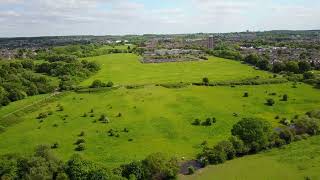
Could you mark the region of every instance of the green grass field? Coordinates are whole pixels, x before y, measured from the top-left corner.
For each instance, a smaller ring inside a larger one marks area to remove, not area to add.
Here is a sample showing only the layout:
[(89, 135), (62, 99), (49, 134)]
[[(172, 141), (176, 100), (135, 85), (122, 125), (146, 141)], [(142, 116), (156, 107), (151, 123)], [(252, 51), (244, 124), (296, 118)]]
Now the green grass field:
[(210, 57), (208, 61), (194, 62), (178, 62), (154, 64), (143, 64), (139, 61), (141, 57), (133, 54), (112, 54), (108, 55), (95, 57), (85, 59), (99, 63), (103, 68), (95, 75), (83, 82), (82, 85), (89, 86), (94, 80), (98, 79), (106, 82), (108, 81), (112, 81), (116, 84), (126, 85), (139, 84), (171, 83), (186, 82), (201, 82), (203, 77), (208, 77), (212, 81), (243, 80), (241, 79), (252, 78), (259, 76), (262, 78), (267, 78), (273, 74), (256, 70), (249, 66), (242, 64), (239, 62), (220, 58)]
[[(266, 119), (275, 126), (280, 125), (275, 116), (289, 119), (298, 114), (302, 114), (313, 109), (320, 109), (320, 91), (311, 86), (298, 83), (296, 88), (290, 83), (267, 85), (229, 87), (225, 86), (207, 87), (189, 86), (179, 89), (170, 89), (153, 85), (159, 83), (200, 82), (203, 77), (208, 77), (210, 81), (219, 82), (259, 77), (265, 79), (272, 77), (271, 73), (260, 71), (239, 62), (214, 57), (210, 57), (208, 61), (153, 64), (142, 64), (138, 61), (140, 57), (133, 54), (112, 54), (103, 56), (84, 58), (101, 64), (102, 68), (99, 72), (80, 84), (86, 86), (90, 85), (94, 80), (99, 79), (105, 82), (111, 81), (118, 85), (124, 85), (145, 84), (141, 88), (133, 89), (127, 89), (121, 86), (112, 90), (105, 90), (93, 93), (86, 93), (66, 92), (52, 99), (20, 113), (4, 118), (4, 116), (49, 96), (45, 95), (35, 96), (13, 103), (0, 109), (0, 125), (6, 124), (5, 132), (0, 133), (0, 154), (12, 153), (31, 154), (36, 146), (42, 144), (52, 145), (57, 142), (60, 148), (54, 150), (57, 155), (64, 160), (68, 160), (76, 152), (74, 143), (79, 137), (80, 132), (85, 131), (86, 149), (81, 153), (88, 159), (115, 168), (121, 164), (143, 159), (151, 153), (160, 152), (183, 159), (193, 159), (201, 150), (200, 144), (206, 140), (211, 145), (230, 136), (230, 131), (233, 125), (243, 117), (258, 117)], [(311, 177), (318, 176), (319, 168), (313, 167), (319, 164), (319, 158), (303, 154), (304, 147), (308, 146), (307, 153), (318, 155), (319, 138), (314, 138), (309, 141), (305, 141), (291, 145), (285, 150), (274, 150), (265, 154), (261, 154), (238, 159), (219, 166), (213, 166), (202, 170), (194, 176), (179, 176), (183, 179), (210, 179), (214, 176), (218, 179), (260, 179), (264, 177), (268, 179), (303, 179), (308, 173)], [(217, 119), (217, 123), (210, 127), (198, 126), (193, 126), (192, 122), (197, 118), (203, 121), (208, 117)], [(50, 111), (54, 112), (42, 122), (36, 117), (41, 113)], [(277, 102), (273, 107), (264, 105), (267, 98), (272, 98)], [(104, 114), (109, 118), (110, 123), (106, 124), (99, 122), (99, 117)], [(110, 129), (116, 130), (119, 137), (107, 135)], [(290, 99), (286, 102), (280, 100), (285, 93)], [(248, 92), (250, 97), (243, 97), (244, 92)], [(58, 106), (63, 106), (63, 111), (59, 111)], [(125, 127), (130, 132), (124, 132)], [(252, 169), (256, 170), (250, 174)], [(86, 112), (87, 116), (83, 117)]]
[[(60, 146), (55, 152), (65, 160), (75, 153), (73, 144), (78, 138), (78, 134), (83, 130), (86, 134), (85, 138), (87, 149), (82, 153), (89, 159), (113, 167), (137, 159), (142, 159), (147, 155), (154, 152), (164, 152), (170, 155), (179, 157), (192, 158), (200, 151), (200, 143), (206, 139), (211, 145), (230, 136), (231, 126), (243, 117), (253, 116), (265, 118), (275, 125), (279, 122), (273, 118), (277, 115), (290, 118), (297, 114), (301, 114), (313, 109), (320, 108), (320, 93), (310, 86), (302, 84), (295, 88), (288, 84), (230, 87), (199, 87), (191, 86), (180, 89), (167, 89), (162, 87), (150, 86), (140, 89), (129, 89), (122, 88), (115, 90), (97, 93), (87, 93), (79, 94), (70, 92), (54, 102), (50, 103), (35, 111), (23, 116), (23, 121), (8, 128), (5, 133), (0, 134), (0, 154), (16, 152), (23, 153), (32, 152), (35, 146), (41, 144), (51, 144), (58, 142)], [(211, 127), (196, 126), (190, 125), (196, 117), (202, 120), (209, 117), (217, 117), (217, 123)], [(41, 123), (36, 118), (38, 114), (50, 110), (55, 112)], [(112, 122), (105, 124), (99, 122), (93, 122), (98, 120), (101, 114), (106, 114)], [(265, 98), (273, 97), (276, 101), (275, 107), (264, 106)], [(109, 137), (107, 131), (111, 129), (118, 130), (120, 137)], [(279, 100), (284, 93), (289, 94), (289, 101), (284, 103)], [(64, 106), (64, 112), (57, 111), (57, 104)], [(249, 92), (249, 98), (242, 97), (245, 91)], [(94, 109), (94, 117), (90, 117), (90, 108)], [(125, 128), (129, 129), (129, 133), (121, 132)], [(81, 117), (84, 113), (88, 113), (88, 117)], [(234, 117), (232, 113), (237, 113), (240, 117)], [(277, 96), (267, 95), (274, 92)], [(121, 113), (121, 117), (116, 116)], [(133, 141), (129, 141), (132, 137)]]
[(179, 179), (184, 180), (219, 180), (223, 179), (232, 180), (282, 180), (286, 179), (295, 180), (302, 180), (308, 177), (313, 180), (318, 180), (320, 176), (320, 168), (319, 164), (320, 160), (320, 137), (318, 136), (309, 139), (294, 143), (281, 149), (276, 149), (256, 155), (248, 156), (227, 162), (225, 164), (214, 166), (210, 166), (204, 169), (198, 171), (195, 175), (189, 176), (180, 176)]

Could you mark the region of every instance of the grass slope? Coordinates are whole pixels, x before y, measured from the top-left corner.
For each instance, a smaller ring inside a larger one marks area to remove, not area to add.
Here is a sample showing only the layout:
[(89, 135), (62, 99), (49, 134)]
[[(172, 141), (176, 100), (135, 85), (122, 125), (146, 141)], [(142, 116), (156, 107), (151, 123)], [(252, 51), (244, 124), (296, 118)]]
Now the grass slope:
[(294, 143), (281, 149), (275, 149), (268, 152), (237, 159), (221, 165), (211, 166), (202, 170), (191, 176), (180, 176), (179, 179), (184, 180), (257, 180), (255, 179), (264, 180), (281, 180), (285, 179), (296, 180), (301, 180), (307, 177), (311, 179), (319, 179), (320, 175), (320, 135), (306, 140)]
[[(201, 150), (199, 145), (204, 139), (213, 144), (229, 136), (232, 125), (243, 117), (254, 116), (265, 118), (276, 125), (278, 120), (273, 119), (277, 115), (289, 118), (315, 108), (320, 108), (320, 93), (310, 86), (301, 84), (296, 88), (292, 88), (290, 84), (281, 84), (277, 85), (245, 86), (232, 88), (228, 87), (196, 87), (192, 86), (180, 89), (168, 89), (160, 87), (150, 86), (140, 89), (134, 89), (130, 90), (122, 88), (116, 90), (97, 93), (85, 93), (81, 94), (73, 93), (66, 94), (56, 101), (50, 103), (35, 111), (23, 116), (23, 121), (7, 129), (4, 133), (0, 134), (0, 154), (16, 152), (23, 153), (31, 153), (35, 146), (41, 144), (51, 144), (58, 142), (61, 146), (55, 151), (65, 160), (75, 153), (73, 143), (79, 138), (78, 134), (84, 130), (86, 134), (85, 138), (87, 148), (83, 153), (87, 158), (113, 167), (123, 163), (138, 159), (142, 159), (148, 154), (159, 151), (180, 157), (192, 158)], [(197, 127), (190, 125), (196, 117), (202, 120), (208, 117), (217, 117), (217, 123), (211, 127)], [(272, 96), (276, 101), (275, 107), (263, 105), (271, 92), (275, 92), (278, 96)], [(36, 118), (38, 114), (51, 110), (55, 113), (40, 123)], [(101, 114), (106, 114), (111, 121), (108, 125), (97, 122)], [(120, 137), (109, 137), (107, 131), (112, 128), (119, 131)], [(289, 102), (278, 101), (283, 93), (289, 94)], [(57, 111), (57, 104), (64, 106), (64, 111)], [(245, 90), (251, 95), (247, 98), (242, 97)], [(94, 117), (90, 117), (90, 108), (94, 109)], [(129, 129), (129, 133), (121, 132), (125, 128)], [(234, 117), (232, 113), (238, 113), (240, 117)], [(88, 117), (81, 117), (84, 113), (88, 113)], [(122, 117), (117, 117), (118, 113), (122, 113)], [(55, 123), (59, 127), (54, 127)], [(127, 141), (132, 138), (132, 142)]]
[(266, 72), (256, 70), (249, 66), (242, 64), (239, 62), (214, 57), (210, 57), (208, 61), (194, 62), (176, 62), (170, 63), (148, 64), (142, 64), (139, 60), (140, 57), (133, 54), (112, 54), (108, 55), (88, 58), (85, 58), (90, 61), (94, 61), (102, 65), (102, 69), (98, 73), (82, 83), (82, 85), (90, 85), (94, 80), (99, 79), (103, 81), (112, 81), (117, 84), (127, 85), (130, 84), (143, 84), (166, 83), (191, 82), (201, 82), (203, 77), (207, 77), (212, 81), (240, 80), (248, 78), (253, 78), (257, 76), (264, 78), (271, 76), (271, 74)]

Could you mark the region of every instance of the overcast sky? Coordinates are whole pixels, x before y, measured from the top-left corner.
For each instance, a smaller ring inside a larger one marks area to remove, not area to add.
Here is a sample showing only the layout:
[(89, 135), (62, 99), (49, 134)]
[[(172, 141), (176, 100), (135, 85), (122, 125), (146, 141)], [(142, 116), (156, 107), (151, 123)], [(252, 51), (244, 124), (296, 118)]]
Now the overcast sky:
[(0, 0), (0, 37), (63, 35), (96, 35), (119, 34), (172, 33), (221, 32), (232, 32), (249, 30), (256, 31), (282, 29), (298, 30), (313, 29), (320, 29), (320, 0)]

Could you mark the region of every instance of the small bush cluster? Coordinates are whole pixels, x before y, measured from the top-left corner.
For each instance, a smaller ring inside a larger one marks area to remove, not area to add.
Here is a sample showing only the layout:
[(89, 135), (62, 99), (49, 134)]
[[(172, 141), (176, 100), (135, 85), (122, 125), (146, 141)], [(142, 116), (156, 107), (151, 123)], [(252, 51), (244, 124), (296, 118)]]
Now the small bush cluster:
[(193, 123), (192, 124), (192, 125), (197, 126), (201, 126), (199, 125), (206, 126), (211, 126), (211, 125), (216, 123), (216, 118), (214, 117), (212, 118), (208, 118), (204, 121), (202, 123), (200, 119), (195, 119)]
[(97, 80), (93, 81), (90, 87), (91, 88), (96, 88), (109, 87), (113, 87), (114, 83), (113, 85), (113, 82), (110, 81), (106, 83), (104, 83), (100, 80)]

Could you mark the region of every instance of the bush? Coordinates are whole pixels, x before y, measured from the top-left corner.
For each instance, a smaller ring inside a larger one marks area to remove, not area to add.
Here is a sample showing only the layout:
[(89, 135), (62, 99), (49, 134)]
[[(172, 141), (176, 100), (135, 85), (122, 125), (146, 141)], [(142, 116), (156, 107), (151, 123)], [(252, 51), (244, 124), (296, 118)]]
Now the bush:
[(282, 101), (288, 101), (288, 95), (286, 94), (284, 95), (283, 96)]
[(247, 92), (245, 92), (243, 96), (244, 97), (249, 97), (249, 93)]
[(113, 87), (114, 83), (113, 85), (113, 82), (109, 81), (106, 85), (106, 87)]
[(235, 148), (234, 148), (232, 143), (229, 141), (223, 141), (219, 142), (216, 146), (215, 144), (214, 149), (215, 149), (219, 151), (224, 151), (226, 153), (227, 159), (228, 160), (230, 160), (234, 158), (236, 153), (236, 152)]
[(59, 145), (57, 142), (55, 143), (51, 146), (51, 149), (56, 149), (60, 146)]
[(84, 151), (85, 149), (85, 144), (78, 144), (78, 146), (74, 149), (77, 151)]
[(294, 120), (294, 125), (293, 123), (296, 133), (297, 134), (299, 135), (304, 134), (315, 135), (319, 133), (320, 129), (320, 125), (319, 120), (312, 118), (311, 118), (307, 116), (302, 116), (304, 117), (299, 117), (298, 119)]
[(235, 155), (237, 156), (241, 156), (246, 155), (249, 151), (248, 147), (246, 147), (243, 141), (237, 137), (233, 136), (228, 140), (232, 143), (232, 144), (235, 151)]
[(143, 165), (145, 169), (145, 179), (175, 179), (177, 174), (179, 170), (179, 167), (178, 162), (176, 158), (169, 158), (161, 153), (156, 153), (148, 156), (142, 162)]
[(100, 80), (94, 80), (91, 85), (90, 88), (98, 88), (103, 87), (106, 85)]
[(47, 112), (43, 112), (39, 114), (37, 118), (38, 119), (44, 119), (48, 117), (48, 116)]
[(202, 123), (201, 122), (199, 119), (195, 119), (193, 123), (191, 124), (193, 125), (198, 126)]
[(204, 83), (202, 84), (208, 85), (209, 83), (209, 79), (206, 77), (204, 77), (202, 81)]
[(287, 128), (284, 128), (280, 130), (279, 135), (280, 139), (283, 139), (284, 140), (286, 144), (290, 144), (293, 140), (294, 141), (295, 134), (294, 133), (291, 129)]
[(84, 131), (80, 131), (82, 132), (78, 135), (81, 137), (85, 136), (85, 132)]
[(201, 124), (204, 126), (211, 126), (212, 125), (212, 121), (211, 118), (208, 118), (205, 120), (206, 121)]
[(267, 99), (266, 105), (271, 106), (272, 106), (276, 103), (275, 102), (273, 99), (269, 98), (270, 99)]
[(85, 143), (85, 139), (79, 138), (81, 139), (78, 139), (75, 143), (75, 145), (77, 145)]

